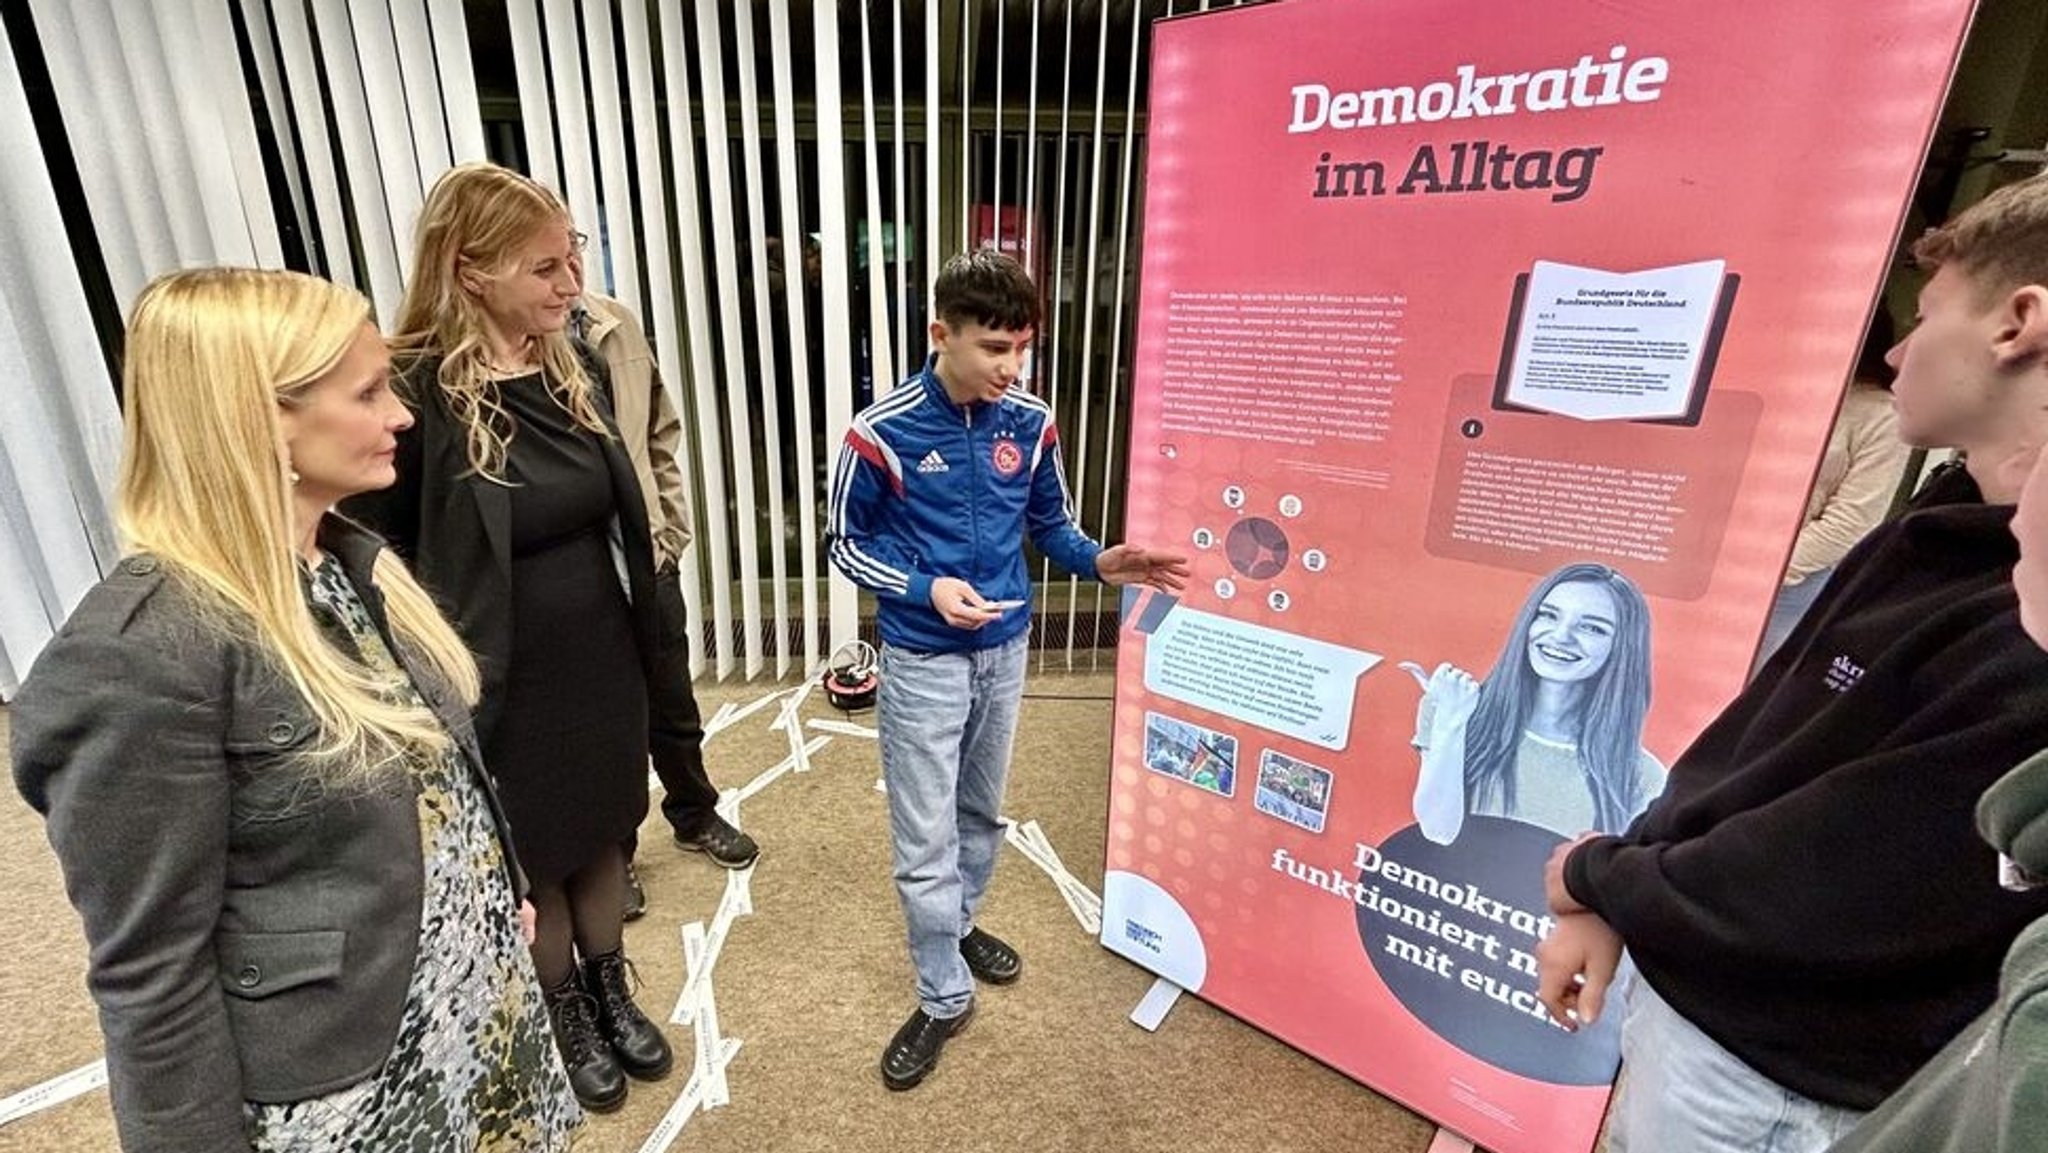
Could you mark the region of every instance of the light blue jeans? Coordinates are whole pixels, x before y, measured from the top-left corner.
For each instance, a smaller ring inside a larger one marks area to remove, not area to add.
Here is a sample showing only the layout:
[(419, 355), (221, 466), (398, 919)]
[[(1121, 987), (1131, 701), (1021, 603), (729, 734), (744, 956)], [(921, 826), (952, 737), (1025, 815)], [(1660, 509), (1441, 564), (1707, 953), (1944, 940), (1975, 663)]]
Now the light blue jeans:
[(1676, 1012), (1638, 975), (1631, 978), (1622, 1037), (1622, 1076), (1610, 1115), (1605, 1153), (1821, 1153), (1857, 1124), (1864, 1112), (1817, 1102), (1782, 1086), (1747, 1066)]
[(890, 813), (895, 880), (904, 911), (920, 1006), (932, 1017), (949, 1018), (966, 1011), (973, 994), (973, 978), (959, 952), (959, 941), (971, 931), (1001, 844), (1000, 812), (1026, 668), (1027, 633), (992, 649), (960, 653), (924, 654), (883, 646), (879, 698), (879, 740)]

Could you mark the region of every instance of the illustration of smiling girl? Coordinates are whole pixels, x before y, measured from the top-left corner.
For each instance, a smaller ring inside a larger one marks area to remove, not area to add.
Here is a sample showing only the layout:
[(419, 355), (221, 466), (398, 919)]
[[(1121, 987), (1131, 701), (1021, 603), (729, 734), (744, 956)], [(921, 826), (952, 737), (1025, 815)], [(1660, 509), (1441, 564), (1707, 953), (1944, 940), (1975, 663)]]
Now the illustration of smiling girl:
[(1563, 566), (1539, 582), (1522, 605), (1494, 667), (1482, 683), (1448, 662), (1426, 676), (1417, 664), (1402, 664), (1424, 689), (1413, 743), (1421, 755), (1421, 769), (1413, 800), (1415, 819), (1426, 837), (1441, 845), (1457, 839), (1468, 812), (1516, 819), (1570, 837), (1589, 831), (1621, 833), (1663, 788), (1666, 768), (1640, 744), (1650, 697), (1650, 615), (1641, 593), (1627, 577), (1604, 565), (1580, 563)]

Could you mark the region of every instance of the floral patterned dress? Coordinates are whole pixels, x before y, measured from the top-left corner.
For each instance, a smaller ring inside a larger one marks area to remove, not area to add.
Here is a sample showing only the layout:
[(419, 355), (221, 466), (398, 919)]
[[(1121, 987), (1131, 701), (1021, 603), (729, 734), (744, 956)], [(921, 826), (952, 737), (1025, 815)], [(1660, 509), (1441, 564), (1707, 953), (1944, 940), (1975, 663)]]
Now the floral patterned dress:
[[(249, 1138), (257, 1153), (356, 1151), (383, 1153), (553, 1153), (567, 1149), (582, 1116), (555, 1046), (541, 991), (516, 919), (499, 838), (487, 804), (461, 752), (451, 747), (445, 755), (415, 761), (424, 875), (419, 951), (395, 1045), (378, 1075), (324, 1096), (288, 1104), (245, 1104)], [(422, 704), (338, 563), (329, 556), (313, 571), (310, 596), (342, 621), (371, 668), (397, 676), (406, 694)]]

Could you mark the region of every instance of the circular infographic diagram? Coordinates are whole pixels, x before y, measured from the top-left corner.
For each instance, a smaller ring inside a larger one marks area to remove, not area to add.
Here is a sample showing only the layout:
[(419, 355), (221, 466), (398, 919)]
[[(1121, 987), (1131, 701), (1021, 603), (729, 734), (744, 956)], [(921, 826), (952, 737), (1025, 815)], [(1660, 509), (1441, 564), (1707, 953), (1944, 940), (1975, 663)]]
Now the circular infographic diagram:
[(1289, 541), (1283, 530), (1273, 522), (1261, 517), (1248, 517), (1233, 525), (1225, 539), (1224, 548), (1231, 565), (1240, 574), (1250, 579), (1269, 580), (1285, 569), (1290, 555)]

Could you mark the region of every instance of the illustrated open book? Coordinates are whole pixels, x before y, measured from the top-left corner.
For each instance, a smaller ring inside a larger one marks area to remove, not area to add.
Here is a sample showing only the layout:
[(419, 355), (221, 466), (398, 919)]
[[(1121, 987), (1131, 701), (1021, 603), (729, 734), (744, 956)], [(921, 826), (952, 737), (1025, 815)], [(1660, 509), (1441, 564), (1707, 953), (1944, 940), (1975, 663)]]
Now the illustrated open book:
[(1631, 420), (1697, 424), (1740, 277), (1725, 272), (1725, 261), (1713, 260), (1625, 273), (1537, 260), (1531, 272), (1517, 275), (1494, 396), (1495, 407), (1539, 411), (1591, 421)]

